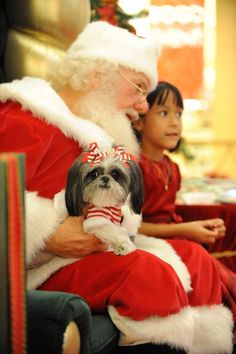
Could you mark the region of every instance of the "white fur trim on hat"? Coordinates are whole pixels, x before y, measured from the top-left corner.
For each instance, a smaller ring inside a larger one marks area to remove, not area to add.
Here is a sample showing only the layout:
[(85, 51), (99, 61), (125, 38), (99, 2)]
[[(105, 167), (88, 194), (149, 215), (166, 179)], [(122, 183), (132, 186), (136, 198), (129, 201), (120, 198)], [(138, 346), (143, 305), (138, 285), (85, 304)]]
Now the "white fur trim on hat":
[(157, 61), (159, 53), (159, 48), (157, 43), (155, 43), (149, 39), (139, 37), (125, 29), (111, 25), (102, 21), (95, 21), (87, 25), (84, 30), (72, 44), (69, 48), (66, 55), (69, 60), (76, 60), (79, 58), (84, 58), (103, 59), (112, 63), (134, 69), (135, 71), (144, 73), (150, 81), (151, 89), (155, 87), (157, 83)]

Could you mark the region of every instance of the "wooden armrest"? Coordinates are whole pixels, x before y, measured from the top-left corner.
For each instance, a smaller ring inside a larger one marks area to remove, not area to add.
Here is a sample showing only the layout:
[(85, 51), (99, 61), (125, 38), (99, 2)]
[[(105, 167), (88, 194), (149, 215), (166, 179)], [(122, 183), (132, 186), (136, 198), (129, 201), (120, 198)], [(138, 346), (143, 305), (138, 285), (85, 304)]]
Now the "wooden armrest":
[(75, 322), (73, 321), (71, 321), (67, 327), (64, 334), (63, 353), (64, 354), (79, 354), (80, 352), (81, 343), (80, 338), (80, 334), (77, 326)]

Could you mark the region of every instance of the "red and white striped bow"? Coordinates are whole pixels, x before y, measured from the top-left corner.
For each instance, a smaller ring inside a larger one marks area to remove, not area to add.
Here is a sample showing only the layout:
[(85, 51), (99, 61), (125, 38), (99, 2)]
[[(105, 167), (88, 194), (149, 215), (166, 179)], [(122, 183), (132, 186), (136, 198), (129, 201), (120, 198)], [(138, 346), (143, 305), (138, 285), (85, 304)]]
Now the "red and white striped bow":
[(136, 160), (134, 156), (130, 154), (125, 152), (125, 148), (122, 146), (115, 146), (114, 150), (113, 148), (114, 154), (114, 158), (117, 158), (124, 161)]
[(90, 150), (90, 151), (84, 154), (82, 158), (82, 162), (85, 163), (90, 163), (94, 164), (98, 163), (103, 160), (108, 156), (108, 153), (106, 152), (100, 151), (96, 142), (94, 142), (89, 144)]
[(93, 165), (103, 160), (110, 155), (113, 154), (113, 155), (115, 159), (119, 159), (123, 161), (126, 161), (135, 160), (134, 156), (130, 154), (125, 152), (125, 150), (123, 146), (116, 146), (109, 152), (100, 151), (96, 142), (94, 142), (89, 144), (90, 150), (90, 151), (84, 154), (82, 158), (82, 162), (85, 163), (90, 163)]

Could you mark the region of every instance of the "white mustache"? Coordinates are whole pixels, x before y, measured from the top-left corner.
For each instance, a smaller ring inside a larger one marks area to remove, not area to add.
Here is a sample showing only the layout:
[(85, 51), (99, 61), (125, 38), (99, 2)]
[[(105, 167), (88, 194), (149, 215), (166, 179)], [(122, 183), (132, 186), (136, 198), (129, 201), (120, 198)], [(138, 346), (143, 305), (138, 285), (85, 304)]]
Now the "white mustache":
[(132, 109), (128, 109), (124, 111), (125, 115), (128, 115), (132, 117), (134, 121), (139, 119), (139, 113), (135, 110), (131, 108)]

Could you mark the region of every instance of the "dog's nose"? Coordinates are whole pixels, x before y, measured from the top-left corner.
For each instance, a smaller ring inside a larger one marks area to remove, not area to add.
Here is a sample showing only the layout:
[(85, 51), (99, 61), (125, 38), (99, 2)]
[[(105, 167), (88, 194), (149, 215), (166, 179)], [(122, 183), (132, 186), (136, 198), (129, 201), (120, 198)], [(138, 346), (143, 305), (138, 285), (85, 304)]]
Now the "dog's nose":
[(107, 184), (109, 181), (109, 177), (105, 176), (101, 176), (103, 177), (101, 178), (104, 183)]

